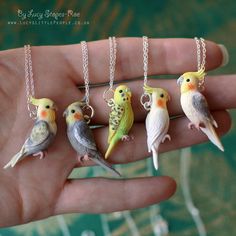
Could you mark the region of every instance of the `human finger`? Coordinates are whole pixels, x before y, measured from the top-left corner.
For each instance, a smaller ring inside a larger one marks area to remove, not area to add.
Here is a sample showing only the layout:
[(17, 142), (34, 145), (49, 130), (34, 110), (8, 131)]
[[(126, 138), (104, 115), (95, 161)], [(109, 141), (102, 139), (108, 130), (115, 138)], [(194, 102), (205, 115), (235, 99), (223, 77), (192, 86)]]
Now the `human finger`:
[(176, 187), (175, 181), (169, 177), (145, 177), (147, 178), (125, 179), (121, 180), (100, 178), (92, 179), (69, 180), (65, 185), (59, 197), (56, 205), (54, 214), (60, 214), (77, 212), (84, 213), (106, 213), (118, 211), (128, 210), (145, 207), (167, 199), (174, 194)]

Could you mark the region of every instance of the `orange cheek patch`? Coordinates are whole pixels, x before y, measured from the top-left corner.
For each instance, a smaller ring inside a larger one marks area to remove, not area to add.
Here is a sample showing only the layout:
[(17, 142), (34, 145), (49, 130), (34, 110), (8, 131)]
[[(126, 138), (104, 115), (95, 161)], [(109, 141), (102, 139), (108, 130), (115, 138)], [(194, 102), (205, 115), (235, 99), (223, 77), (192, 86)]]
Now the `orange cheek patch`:
[(195, 89), (195, 86), (194, 85), (190, 83), (188, 86), (188, 89), (191, 90)]
[(156, 103), (156, 104), (158, 107), (162, 107), (163, 108), (164, 107), (164, 103), (163, 100), (159, 99), (158, 99)]
[(74, 118), (77, 120), (81, 120), (82, 116), (78, 113), (76, 113), (75, 115), (74, 113)]
[(41, 113), (41, 117), (45, 118), (47, 115), (47, 113), (44, 109)]

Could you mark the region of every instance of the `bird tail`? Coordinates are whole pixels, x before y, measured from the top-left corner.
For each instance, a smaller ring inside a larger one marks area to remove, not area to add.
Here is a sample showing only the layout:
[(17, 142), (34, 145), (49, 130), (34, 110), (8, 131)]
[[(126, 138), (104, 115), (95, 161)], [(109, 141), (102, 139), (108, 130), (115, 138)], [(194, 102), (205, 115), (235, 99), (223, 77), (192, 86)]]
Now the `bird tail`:
[(220, 150), (224, 152), (224, 148), (215, 130), (213, 126), (209, 121), (205, 126), (206, 127), (200, 127), (200, 128), (207, 136), (212, 143), (217, 146)]
[(153, 163), (156, 170), (158, 170), (158, 149), (154, 149), (156, 148), (154, 147), (151, 148), (152, 153)]
[(12, 157), (12, 159), (2, 168), (6, 169), (10, 167), (14, 167), (18, 161), (24, 157), (25, 155), (24, 147), (22, 147), (22, 149), (16, 154)]
[(109, 171), (116, 176), (121, 177), (121, 174), (116, 170), (112, 167), (112, 165), (107, 162), (102, 158), (100, 154), (97, 154), (97, 157), (96, 157), (92, 159), (95, 163), (99, 165), (108, 171)]
[(105, 159), (107, 159), (110, 155), (113, 149), (116, 145), (118, 143), (119, 139), (117, 136), (113, 136), (113, 137), (110, 141), (109, 146), (105, 154)]

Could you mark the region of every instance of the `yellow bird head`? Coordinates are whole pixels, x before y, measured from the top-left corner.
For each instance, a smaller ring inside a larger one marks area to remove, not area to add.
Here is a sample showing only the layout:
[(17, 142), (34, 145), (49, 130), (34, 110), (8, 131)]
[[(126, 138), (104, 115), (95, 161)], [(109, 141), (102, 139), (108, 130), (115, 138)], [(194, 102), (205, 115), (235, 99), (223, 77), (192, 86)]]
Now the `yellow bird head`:
[(51, 99), (45, 98), (38, 99), (31, 97), (30, 97), (29, 101), (32, 105), (37, 106), (37, 118), (41, 120), (44, 120), (48, 122), (54, 122), (56, 117), (55, 110), (57, 110), (57, 108), (55, 104)]
[(72, 125), (77, 121), (84, 120), (84, 117), (83, 112), (81, 107), (84, 106), (84, 103), (80, 101), (76, 101), (78, 102), (75, 102), (69, 105), (65, 111), (64, 111), (63, 115), (66, 119), (66, 121), (68, 125)]
[(181, 93), (189, 92), (190, 91), (194, 91), (199, 89), (199, 82), (204, 79), (204, 78), (206, 74), (204, 70), (202, 69), (201, 69), (196, 72), (187, 72), (183, 74), (183, 75), (178, 78), (177, 82), (181, 87)]
[(166, 108), (166, 104), (170, 99), (170, 97), (168, 93), (165, 89), (161, 88), (156, 88), (150, 87), (146, 85), (144, 86), (144, 90), (148, 95), (149, 93), (152, 97), (152, 104), (154, 103), (157, 107), (164, 108)]
[(114, 100), (116, 104), (122, 105), (126, 103), (131, 103), (131, 95), (132, 97), (131, 90), (125, 85), (120, 85), (115, 89), (114, 96)]

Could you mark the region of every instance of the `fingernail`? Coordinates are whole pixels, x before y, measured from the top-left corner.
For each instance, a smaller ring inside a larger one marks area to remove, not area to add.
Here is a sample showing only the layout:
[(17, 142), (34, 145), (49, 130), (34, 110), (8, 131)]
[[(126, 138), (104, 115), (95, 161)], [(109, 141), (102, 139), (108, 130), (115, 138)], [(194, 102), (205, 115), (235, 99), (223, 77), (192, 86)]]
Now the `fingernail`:
[(228, 64), (229, 60), (229, 54), (227, 48), (222, 44), (218, 44), (219, 47), (222, 53), (223, 58), (222, 56), (222, 62), (220, 66), (221, 67), (222, 67)]

